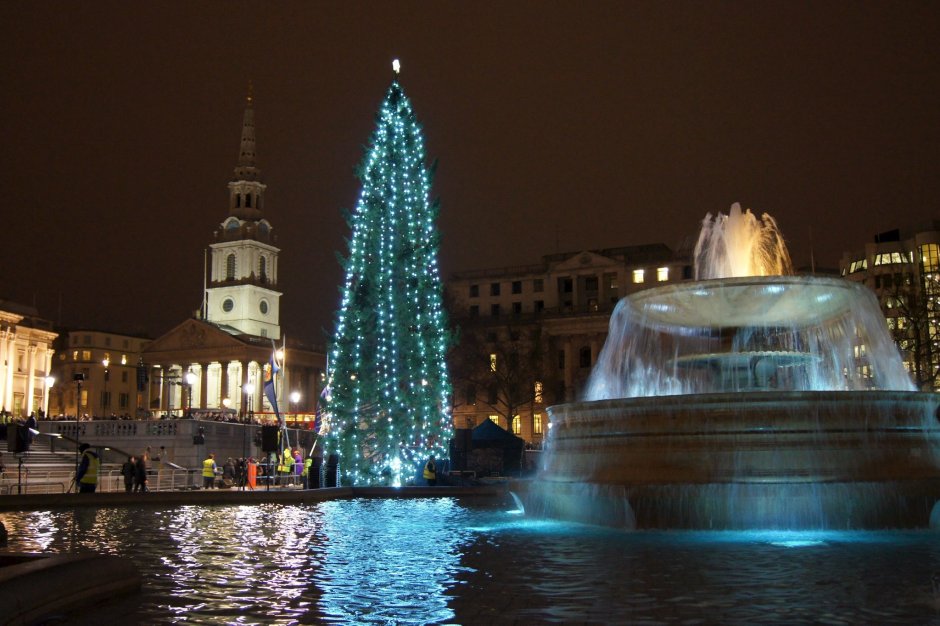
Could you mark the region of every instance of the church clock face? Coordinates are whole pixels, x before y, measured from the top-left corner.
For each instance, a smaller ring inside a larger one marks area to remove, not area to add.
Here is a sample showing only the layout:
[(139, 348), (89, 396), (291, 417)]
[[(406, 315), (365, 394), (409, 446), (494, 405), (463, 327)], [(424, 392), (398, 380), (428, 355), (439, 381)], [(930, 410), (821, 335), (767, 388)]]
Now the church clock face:
[(234, 307), (234, 300), (231, 298), (226, 298), (222, 303), (222, 308), (224, 312), (228, 313), (232, 311)]
[(267, 301), (263, 300), (259, 303), (259, 307), (261, 314), (265, 315), (267, 314), (269, 309)]

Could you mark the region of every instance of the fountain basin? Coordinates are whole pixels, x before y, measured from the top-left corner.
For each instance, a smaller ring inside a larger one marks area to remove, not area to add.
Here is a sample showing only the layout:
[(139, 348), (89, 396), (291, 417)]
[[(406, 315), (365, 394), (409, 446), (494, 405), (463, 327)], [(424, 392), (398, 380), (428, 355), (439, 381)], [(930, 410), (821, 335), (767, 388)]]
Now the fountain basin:
[(940, 423), (937, 419), (940, 394), (897, 391), (771, 391), (614, 399), (551, 406), (550, 447), (538, 480), (516, 487), (528, 513), (631, 528), (859, 528), (928, 527), (933, 506), (940, 497)]

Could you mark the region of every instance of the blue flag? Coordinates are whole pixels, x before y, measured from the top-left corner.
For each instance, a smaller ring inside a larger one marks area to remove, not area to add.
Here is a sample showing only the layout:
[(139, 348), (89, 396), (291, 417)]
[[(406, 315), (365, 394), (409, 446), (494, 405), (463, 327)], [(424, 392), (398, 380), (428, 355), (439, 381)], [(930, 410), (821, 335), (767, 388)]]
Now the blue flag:
[(274, 352), (269, 363), (264, 365), (263, 378), (263, 391), (276, 415), (280, 422), (280, 417), (277, 402), (275, 382), (275, 376), (280, 369), (277, 364), (276, 356), (276, 352)]

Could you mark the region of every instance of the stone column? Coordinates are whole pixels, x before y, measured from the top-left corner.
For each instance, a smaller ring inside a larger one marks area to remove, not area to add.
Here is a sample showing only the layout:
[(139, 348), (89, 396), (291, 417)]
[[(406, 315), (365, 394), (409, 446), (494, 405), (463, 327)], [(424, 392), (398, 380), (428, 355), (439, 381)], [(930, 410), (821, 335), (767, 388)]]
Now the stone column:
[(220, 392), (219, 405), (224, 406), (222, 401), (226, 398), (228, 398), (232, 401), (230, 406), (237, 409), (235, 402), (230, 393), (229, 386), (228, 370), (230, 362), (223, 360), (220, 363), (220, 379), (219, 388)]
[(208, 408), (208, 364), (204, 363), (198, 363), (198, 379), (200, 387), (199, 399), (200, 403), (199, 408)]
[(28, 415), (34, 411), (34, 397), (35, 375), (35, 364), (37, 351), (38, 349), (36, 345), (28, 344), (26, 349), (27, 353), (27, 375), (25, 389), (24, 393), (26, 402), (25, 407), (25, 414)]

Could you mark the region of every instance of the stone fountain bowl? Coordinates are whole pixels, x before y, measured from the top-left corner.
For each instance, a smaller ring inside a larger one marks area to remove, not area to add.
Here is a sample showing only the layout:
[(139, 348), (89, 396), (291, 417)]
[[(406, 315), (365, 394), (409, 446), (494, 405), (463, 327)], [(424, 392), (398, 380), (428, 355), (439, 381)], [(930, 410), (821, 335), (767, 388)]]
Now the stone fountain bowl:
[[(720, 393), (580, 402), (550, 407), (551, 431), (538, 478), (517, 488), (528, 513), (630, 528), (854, 528), (927, 527), (940, 494), (940, 394), (897, 391), (805, 391), (791, 392)], [(940, 512), (934, 514), (934, 523), (940, 522)]]
[(695, 328), (764, 327), (784, 327), (797, 328), (816, 325), (850, 314), (861, 298), (867, 297), (867, 290), (863, 285), (842, 279), (811, 276), (766, 276), (720, 279), (681, 283), (646, 290), (630, 295), (626, 301), (632, 312), (649, 325), (663, 330)]

